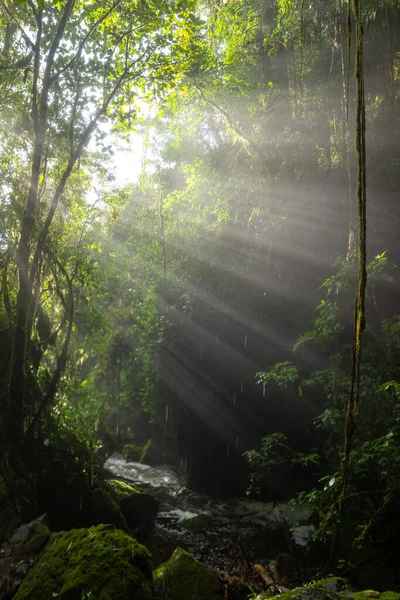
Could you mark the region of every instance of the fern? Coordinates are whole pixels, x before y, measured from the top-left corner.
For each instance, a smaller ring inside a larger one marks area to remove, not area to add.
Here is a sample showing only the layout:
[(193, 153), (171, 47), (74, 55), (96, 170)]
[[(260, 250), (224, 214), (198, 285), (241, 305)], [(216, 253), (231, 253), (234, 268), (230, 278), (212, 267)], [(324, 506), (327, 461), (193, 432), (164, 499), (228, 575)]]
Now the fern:
[(311, 341), (315, 341), (317, 338), (317, 331), (315, 330), (309, 330), (300, 335), (296, 341), (293, 347), (293, 351), (295, 351), (302, 345), (307, 342)]

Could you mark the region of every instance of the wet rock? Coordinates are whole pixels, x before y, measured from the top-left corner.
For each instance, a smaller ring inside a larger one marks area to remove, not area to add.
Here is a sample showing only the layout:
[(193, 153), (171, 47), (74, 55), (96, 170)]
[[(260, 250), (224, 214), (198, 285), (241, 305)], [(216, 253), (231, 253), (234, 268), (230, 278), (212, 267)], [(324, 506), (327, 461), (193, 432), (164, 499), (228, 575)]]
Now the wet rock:
[(105, 487), (112, 498), (118, 506), (128, 525), (133, 531), (138, 529), (147, 530), (151, 525), (157, 512), (160, 503), (150, 494), (146, 492), (138, 490), (126, 483), (118, 480), (109, 480), (104, 483)]
[(222, 600), (223, 596), (221, 583), (219, 579), (217, 571), (211, 567), (196, 560), (191, 555), (181, 548), (177, 548), (174, 552), (170, 559), (158, 567), (154, 572), (153, 576), (156, 596), (162, 600)]
[(150, 555), (146, 548), (126, 534), (109, 525), (102, 525), (86, 529), (79, 529), (60, 534), (52, 534), (44, 552), (35, 567), (24, 580), (13, 600), (47, 600), (52, 597), (61, 600), (80, 600), (84, 598), (123, 600), (149, 600), (153, 598), (151, 564)]
[(274, 529), (281, 527), (285, 523), (290, 527), (298, 523), (306, 523), (312, 515), (312, 510), (307, 506), (294, 506), (284, 503), (267, 503), (251, 501), (243, 501), (238, 504), (238, 511), (247, 516), (248, 521), (263, 527)]
[(86, 526), (94, 526), (102, 524), (111, 524), (129, 534), (129, 528), (124, 516), (117, 503), (107, 489), (101, 487), (90, 491), (89, 500), (84, 504), (84, 522)]
[(143, 448), (134, 444), (126, 444), (122, 450), (122, 455), (127, 462), (140, 462), (141, 457), (143, 449)]
[(200, 533), (207, 530), (211, 528), (213, 524), (213, 520), (212, 517), (206, 514), (202, 514), (180, 521), (180, 526), (188, 531), (195, 534)]

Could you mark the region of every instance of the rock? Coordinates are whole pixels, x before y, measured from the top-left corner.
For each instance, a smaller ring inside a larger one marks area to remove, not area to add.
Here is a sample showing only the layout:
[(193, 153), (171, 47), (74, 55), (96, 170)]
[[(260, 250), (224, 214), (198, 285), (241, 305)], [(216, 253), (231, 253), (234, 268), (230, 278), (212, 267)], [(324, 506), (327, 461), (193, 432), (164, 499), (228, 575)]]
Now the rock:
[(179, 523), (181, 527), (192, 533), (196, 534), (211, 528), (213, 523), (211, 516), (205, 514), (201, 514), (187, 519), (184, 519)]
[(315, 527), (312, 525), (302, 525), (292, 529), (292, 536), (294, 543), (298, 546), (302, 547), (306, 546), (310, 538), (312, 533), (315, 532)]
[(84, 513), (85, 515), (84, 522), (87, 527), (103, 524), (111, 524), (125, 532), (130, 533), (128, 525), (117, 503), (107, 489), (100, 487), (90, 491), (89, 501), (84, 506)]
[(43, 554), (34, 568), (24, 580), (13, 600), (48, 600), (53, 597), (62, 600), (79, 600), (92, 598), (98, 600), (149, 600), (153, 598), (150, 554), (147, 549), (125, 533), (109, 525), (101, 525), (87, 529), (79, 529), (60, 534), (53, 534), (50, 539)]
[(126, 444), (122, 450), (122, 455), (127, 462), (140, 462), (140, 460), (143, 450), (143, 448), (134, 444)]
[(256, 525), (273, 529), (279, 529), (284, 522), (290, 527), (298, 523), (302, 524), (307, 522), (312, 515), (312, 511), (309, 507), (304, 505), (294, 506), (284, 503), (267, 503), (252, 500), (240, 502), (238, 506), (238, 512), (246, 516), (248, 521)]
[(133, 530), (141, 529), (146, 531), (151, 525), (158, 510), (159, 502), (150, 494), (146, 492), (138, 490), (126, 483), (118, 480), (109, 480), (104, 482), (105, 487), (112, 498), (117, 504), (129, 527)]
[(35, 520), (31, 528), (30, 535), (24, 544), (23, 549), (25, 553), (31, 554), (39, 552), (46, 544), (50, 536), (50, 532), (47, 526), (40, 520)]
[(46, 515), (42, 515), (42, 516), (34, 520), (27, 524), (22, 524), (9, 540), (8, 545), (10, 547), (20, 546), (24, 552), (31, 553), (36, 553), (43, 547), (49, 538), (50, 532), (44, 522), (46, 519)]
[[(354, 591), (345, 579), (337, 577), (329, 577), (307, 586), (296, 588), (279, 596), (281, 600), (368, 600), (374, 598), (381, 600), (400, 600), (400, 594), (393, 592), (385, 592), (381, 593), (371, 590), (359, 592)], [(264, 600), (268, 597), (264, 591), (256, 597), (256, 600)]]
[(196, 560), (191, 555), (181, 548), (177, 548), (174, 552), (169, 560), (159, 566), (153, 573), (155, 592), (157, 597), (161, 600), (222, 600), (223, 596), (222, 588), (217, 571), (210, 566)]
[(41, 517), (21, 526), (15, 531), (10, 540), (2, 545), (0, 563), (0, 600), (12, 598), (17, 590), (22, 581), (37, 562), (40, 553), (49, 539), (50, 535), (50, 531), (45, 523), (46, 519), (46, 514)]

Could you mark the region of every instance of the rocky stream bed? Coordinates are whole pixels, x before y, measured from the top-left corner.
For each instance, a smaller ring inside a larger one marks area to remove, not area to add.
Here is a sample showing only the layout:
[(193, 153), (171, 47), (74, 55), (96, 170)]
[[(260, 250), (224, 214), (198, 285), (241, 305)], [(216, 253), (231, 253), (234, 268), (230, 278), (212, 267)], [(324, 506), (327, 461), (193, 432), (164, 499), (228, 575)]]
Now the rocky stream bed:
[[(222, 501), (188, 490), (182, 474), (168, 466), (152, 467), (141, 463), (127, 462), (119, 455), (113, 455), (104, 465), (105, 479), (94, 485), (85, 501), (79, 501), (82, 514), (90, 519), (82, 526), (64, 531), (50, 531), (52, 515), (44, 515), (20, 526), (0, 548), (0, 600), (150, 600), (156, 598), (160, 600), (261, 600), (280, 594), (283, 600), (366, 600), (373, 597), (382, 600), (400, 600), (400, 594), (392, 592), (354, 591), (344, 579), (332, 577), (322, 580), (315, 579), (318, 560), (306, 561), (301, 550), (313, 530), (311, 511), (305, 506), (293, 506), (283, 503), (265, 503), (238, 497)], [(314, 582), (304, 587), (299, 587), (314, 577)]]

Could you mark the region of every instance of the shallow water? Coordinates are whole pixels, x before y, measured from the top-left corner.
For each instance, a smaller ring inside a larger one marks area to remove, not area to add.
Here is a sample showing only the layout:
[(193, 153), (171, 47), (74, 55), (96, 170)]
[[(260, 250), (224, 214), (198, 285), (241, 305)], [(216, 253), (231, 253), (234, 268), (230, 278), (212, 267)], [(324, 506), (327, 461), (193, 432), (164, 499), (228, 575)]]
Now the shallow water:
[[(280, 555), (287, 563), (292, 560), (294, 537), (290, 538), (290, 527), (296, 522), (306, 523), (311, 514), (307, 507), (294, 507), (281, 503), (266, 503), (244, 498), (234, 498), (223, 501), (217, 501), (205, 495), (191, 491), (185, 485), (185, 479), (182, 473), (168, 466), (151, 467), (140, 463), (126, 462), (121, 455), (113, 455), (107, 461), (104, 466), (113, 476), (132, 483), (135, 487), (148, 490), (160, 500), (160, 505), (152, 533), (145, 542), (152, 553), (155, 566), (169, 557), (174, 548), (181, 546), (188, 550), (197, 558), (215, 566), (221, 570), (240, 574), (247, 560), (251, 562), (267, 561)], [(186, 521), (200, 515), (207, 515), (209, 524), (202, 530), (194, 534), (183, 527)]]

